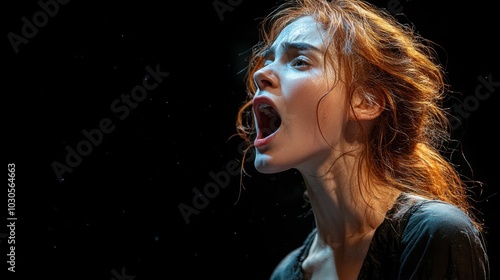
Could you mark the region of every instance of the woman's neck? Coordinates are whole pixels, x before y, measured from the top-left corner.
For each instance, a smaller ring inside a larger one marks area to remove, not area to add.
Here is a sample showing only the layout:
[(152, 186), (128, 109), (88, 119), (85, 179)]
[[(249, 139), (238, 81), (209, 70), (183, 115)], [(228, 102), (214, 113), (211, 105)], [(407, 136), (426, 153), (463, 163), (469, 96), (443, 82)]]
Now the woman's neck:
[(388, 210), (391, 208), (400, 192), (389, 187), (360, 184), (366, 180), (350, 175), (345, 176), (341, 174), (329, 175), (321, 177), (309, 176), (304, 177), (307, 190), (308, 198), (311, 204), (318, 230), (318, 235), (323, 241), (334, 249), (339, 248), (348, 247), (359, 239), (372, 232), (382, 223)]
[(363, 182), (363, 180), (348, 180), (339, 176), (329, 177), (304, 177), (309, 200), (311, 204), (317, 227), (317, 234), (307, 257), (304, 261), (302, 267), (309, 279), (322, 279), (321, 274), (334, 272), (341, 279), (356, 279), (367, 253), (374, 234), (379, 225), (384, 221), (387, 211), (392, 207), (400, 192), (391, 188), (383, 187), (383, 191), (372, 190), (367, 192), (367, 186), (357, 184), (353, 182)]

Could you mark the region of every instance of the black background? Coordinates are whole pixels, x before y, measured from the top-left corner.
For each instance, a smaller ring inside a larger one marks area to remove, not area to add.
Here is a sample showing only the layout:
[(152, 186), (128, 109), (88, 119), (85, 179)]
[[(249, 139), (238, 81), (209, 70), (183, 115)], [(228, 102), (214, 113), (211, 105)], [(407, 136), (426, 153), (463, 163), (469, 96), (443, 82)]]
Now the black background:
[[(312, 225), (311, 217), (303, 217), (302, 187), (295, 172), (291, 171), (269, 176), (259, 175), (246, 163), (249, 176), (242, 177), (246, 187), (240, 191), (240, 176), (226, 170), (241, 157), (238, 147), (242, 140), (229, 137), (235, 133), (235, 117), (238, 107), (245, 97), (243, 82), (248, 50), (258, 39), (257, 24), (276, 1), (163, 1), (72, 1), (59, 5), (59, 10), (15, 52), (7, 34), (22, 35), (23, 16), (33, 23), (33, 15), (42, 10), (37, 1), (11, 1), (3, 4), (3, 100), (5, 109), (3, 143), (7, 163), (16, 164), (16, 273), (7, 273), (10, 277), (30, 275), (46, 279), (267, 279), (277, 262), (289, 251), (301, 244)], [(488, 230), (486, 235), (492, 270), (492, 279), (500, 278), (497, 244), (499, 199), (497, 194), (498, 178), (497, 143), (499, 92), (498, 84), (475, 95), (481, 76), (500, 82), (498, 40), (499, 30), (492, 2), (484, 0), (470, 2), (417, 0), (371, 2), (394, 13), (399, 8), (401, 21), (413, 23), (417, 32), (440, 45), (438, 52), (446, 68), (452, 89), (461, 93), (453, 103), (465, 102), (469, 115), (454, 133), (468, 161), (456, 160), (464, 174), (486, 184), (477, 207), (482, 211)], [(66, 164), (67, 147), (74, 149), (86, 138), (82, 132), (99, 128), (99, 123), (106, 118), (111, 120), (115, 130), (106, 134), (60, 183), (51, 165), (55, 162)], [(132, 89), (147, 79), (147, 66), (169, 73), (127, 116), (112, 111), (111, 104), (123, 94), (130, 96)], [(225, 186), (212, 193), (206, 205), (185, 222), (178, 205), (193, 207), (194, 192), (214, 183)], [(0, 230), (2, 271), (8, 272), (6, 227)], [(228, 4), (231, 9), (218, 13), (213, 2)]]

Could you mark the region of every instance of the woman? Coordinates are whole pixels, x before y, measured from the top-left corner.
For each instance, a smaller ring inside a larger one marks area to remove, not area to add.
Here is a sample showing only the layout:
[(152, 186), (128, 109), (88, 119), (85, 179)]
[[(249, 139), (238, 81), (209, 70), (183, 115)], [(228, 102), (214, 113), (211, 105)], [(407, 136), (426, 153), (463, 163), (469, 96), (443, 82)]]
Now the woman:
[(255, 149), (254, 167), (261, 173), (276, 173), (295, 168), (302, 175), (316, 225), (302, 245), (279, 262), (270, 279), (489, 279), (489, 267), (481, 224), (474, 215), (472, 205), (468, 200), (469, 190), (459, 174), (443, 155), (445, 144), (449, 137), (448, 118), (441, 106), (447, 92), (444, 74), (430, 45), (411, 30), (371, 4), (355, 0), (291, 0), (278, 6), (262, 23), (262, 41), (254, 47), (248, 70), (247, 84), (248, 100), (240, 109), (237, 119), (238, 134), (249, 143), (248, 149)]

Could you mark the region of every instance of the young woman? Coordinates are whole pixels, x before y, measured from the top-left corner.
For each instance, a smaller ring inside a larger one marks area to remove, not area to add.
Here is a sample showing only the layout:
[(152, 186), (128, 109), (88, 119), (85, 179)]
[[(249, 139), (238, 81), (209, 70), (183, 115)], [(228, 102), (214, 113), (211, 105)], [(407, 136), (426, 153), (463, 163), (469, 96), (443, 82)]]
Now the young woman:
[(448, 91), (444, 73), (430, 44), (409, 27), (399, 23), (374, 5), (357, 0), (290, 0), (277, 7), (262, 23), (262, 41), (254, 47), (248, 71), (247, 88), (249, 98), (239, 111), (237, 118), (238, 134), (248, 142), (248, 149), (255, 149), (254, 167), (261, 173), (274, 173), (295, 169), (299, 171), (305, 183), (307, 197), (314, 215), (315, 225), (303, 245), (284, 257), (272, 274), (271, 279), (489, 279), (489, 267), (481, 225), (474, 216), (467, 185), (444, 155), (446, 141), (450, 139), (447, 115), (441, 106)]

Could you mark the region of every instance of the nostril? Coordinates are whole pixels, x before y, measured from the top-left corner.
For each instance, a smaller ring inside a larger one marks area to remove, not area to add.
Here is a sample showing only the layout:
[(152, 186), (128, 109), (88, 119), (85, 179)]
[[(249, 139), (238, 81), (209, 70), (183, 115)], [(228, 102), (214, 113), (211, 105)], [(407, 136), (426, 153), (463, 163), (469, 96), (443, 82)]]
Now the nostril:
[(272, 84), (270, 81), (266, 80), (262, 80), (260, 81), (261, 85), (261, 86), (266, 87), (271, 86)]
[(261, 89), (267, 87), (273, 87), (274, 85), (274, 74), (267, 68), (261, 68), (254, 73), (254, 81), (257, 86), (257, 88)]

